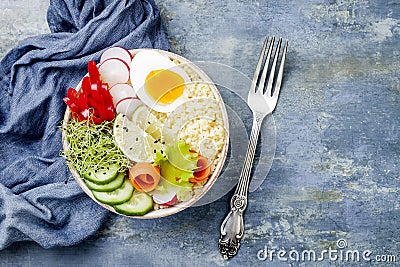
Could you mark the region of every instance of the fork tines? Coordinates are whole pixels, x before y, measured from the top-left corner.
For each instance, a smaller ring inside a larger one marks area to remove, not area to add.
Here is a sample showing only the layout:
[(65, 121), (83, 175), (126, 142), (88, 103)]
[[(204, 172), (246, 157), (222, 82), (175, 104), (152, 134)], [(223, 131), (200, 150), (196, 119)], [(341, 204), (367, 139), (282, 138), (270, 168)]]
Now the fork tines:
[[(252, 88), (250, 89), (256, 92), (259, 90), (263, 90), (268, 72), (269, 76), (267, 87), (264, 93), (269, 96), (273, 96), (270, 94), (274, 93), (274, 97), (278, 96), (281, 85), (286, 54), (288, 43), (287, 39), (284, 46), (280, 63), (279, 69), (275, 83), (274, 92), (271, 92), (274, 84), (274, 79), (279, 56), (281, 48), (282, 39), (280, 37), (277, 45), (275, 49), (274, 48), (275, 38), (273, 36), (270, 43), (269, 41), (268, 35), (265, 39), (259, 60), (254, 74)], [(274, 53), (273, 61), (271, 63), (271, 56), (274, 49)], [(265, 56), (265, 51), (267, 51), (267, 55)], [(268, 51), (267, 48), (269, 42)], [(260, 72), (263, 68), (262, 73)]]

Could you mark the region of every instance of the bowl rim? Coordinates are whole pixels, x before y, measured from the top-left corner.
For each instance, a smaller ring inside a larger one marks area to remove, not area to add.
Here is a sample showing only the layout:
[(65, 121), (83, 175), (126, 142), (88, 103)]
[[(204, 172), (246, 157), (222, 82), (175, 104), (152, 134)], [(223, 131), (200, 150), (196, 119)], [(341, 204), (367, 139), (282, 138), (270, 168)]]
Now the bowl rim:
[[(130, 218), (147, 219), (153, 219), (160, 218), (172, 215), (184, 210), (190, 207), (204, 196), (212, 186), (221, 173), (223, 167), (226, 160), (229, 144), (229, 122), (225, 104), (216, 86), (205, 72), (192, 62), (185, 58), (172, 52), (158, 49), (146, 48), (141, 48), (139, 49), (134, 49), (128, 50), (133, 57), (139, 52), (145, 50), (153, 50), (165, 55), (172, 59), (178, 60), (181, 63), (178, 65), (187, 65), (200, 77), (200, 81), (205, 82), (209, 85), (219, 105), (222, 115), (222, 120), (224, 124), (225, 136), (225, 140), (224, 145), (220, 154), (220, 159), (208, 181), (202, 187), (201, 193), (196, 193), (190, 200), (176, 204), (171, 207), (158, 209), (159, 210), (153, 210), (141, 216), (132, 216), (119, 213), (110, 205), (102, 203), (95, 198), (91, 190), (87, 186), (81, 177), (73, 167), (67, 162), (68, 167), (77, 183), (80, 187), (91, 199), (104, 208), (116, 214)], [(71, 117), (71, 112), (68, 106), (67, 107), (63, 117), (62, 134), (62, 139), (63, 151), (67, 150), (68, 144), (65, 135), (64, 127)], [(81, 90), (82, 79), (76, 87), (77, 92)]]

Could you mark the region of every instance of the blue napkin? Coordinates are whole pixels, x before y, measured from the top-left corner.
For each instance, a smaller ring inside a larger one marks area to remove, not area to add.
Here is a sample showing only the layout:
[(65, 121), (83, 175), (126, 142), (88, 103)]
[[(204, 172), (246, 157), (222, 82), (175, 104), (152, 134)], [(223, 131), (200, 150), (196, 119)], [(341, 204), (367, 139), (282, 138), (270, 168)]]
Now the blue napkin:
[(47, 20), (52, 33), (26, 39), (9, 52), (0, 63), (0, 250), (14, 242), (28, 240), (38, 242), (42, 247), (65, 246), (75, 244), (97, 231), (109, 213), (89, 198), (80, 188), (72, 178), (63, 158), (58, 155), (61, 150), (61, 132), (58, 128), (66, 107), (62, 100), (69, 86), (74, 88), (87, 71), (87, 61), (92, 60), (98, 61), (101, 54), (107, 47), (118, 45), (129, 49), (147, 47), (169, 49), (169, 45), (160, 23), (159, 12), (153, 0), (109, 0), (74, 1), (66, 0), (50, 0)]

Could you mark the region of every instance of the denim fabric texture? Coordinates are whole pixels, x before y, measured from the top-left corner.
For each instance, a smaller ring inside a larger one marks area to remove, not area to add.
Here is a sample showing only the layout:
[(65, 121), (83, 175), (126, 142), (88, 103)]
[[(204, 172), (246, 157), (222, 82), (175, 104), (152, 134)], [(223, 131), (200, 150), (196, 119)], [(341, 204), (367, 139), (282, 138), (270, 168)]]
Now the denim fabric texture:
[(98, 205), (86, 195), (73, 179), (63, 158), (58, 155), (62, 149), (60, 125), (66, 106), (62, 100), (69, 87), (75, 87), (87, 71), (87, 61), (98, 60), (105, 49), (112, 46), (122, 46), (128, 49), (147, 47), (168, 50), (170, 45), (162, 29), (159, 12), (153, 0), (127, 0), (122, 1), (92, 0), (88, 1), (80, 0), (51, 0), (47, 15), (48, 23), (51, 33), (25, 39), (8, 53), (0, 63), (0, 250), (17, 241), (33, 241), (46, 248), (76, 244), (97, 231), (109, 214), (107, 210)]

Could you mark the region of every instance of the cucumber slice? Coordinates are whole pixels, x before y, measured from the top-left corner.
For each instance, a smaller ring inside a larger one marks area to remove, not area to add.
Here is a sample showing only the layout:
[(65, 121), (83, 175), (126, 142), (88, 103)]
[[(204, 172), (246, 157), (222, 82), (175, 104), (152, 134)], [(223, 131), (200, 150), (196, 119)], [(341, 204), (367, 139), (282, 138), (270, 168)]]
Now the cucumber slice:
[(85, 182), (89, 189), (100, 192), (109, 192), (117, 189), (120, 188), (124, 181), (125, 175), (125, 173), (119, 173), (115, 179), (108, 183), (103, 185), (101, 185), (88, 181), (90, 180), (85, 180)]
[(146, 193), (135, 190), (130, 199), (130, 200), (124, 203), (119, 205), (115, 205), (114, 208), (116, 211), (122, 214), (128, 215), (139, 216), (146, 214), (148, 212), (153, 209), (153, 201), (152, 197), (147, 194)]
[(133, 193), (134, 189), (129, 179), (125, 179), (121, 187), (113, 191), (109, 192), (104, 192), (92, 191), (93, 194), (96, 199), (102, 203), (112, 205), (121, 204), (129, 200), (131, 197)]
[(110, 182), (116, 178), (119, 170), (119, 166), (117, 165), (110, 165), (108, 169), (101, 169), (97, 171), (91, 170), (90, 169), (87, 173), (83, 174), (83, 177), (91, 182), (101, 185), (106, 184)]

